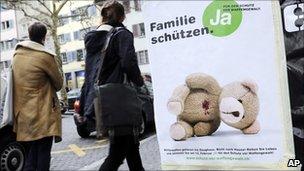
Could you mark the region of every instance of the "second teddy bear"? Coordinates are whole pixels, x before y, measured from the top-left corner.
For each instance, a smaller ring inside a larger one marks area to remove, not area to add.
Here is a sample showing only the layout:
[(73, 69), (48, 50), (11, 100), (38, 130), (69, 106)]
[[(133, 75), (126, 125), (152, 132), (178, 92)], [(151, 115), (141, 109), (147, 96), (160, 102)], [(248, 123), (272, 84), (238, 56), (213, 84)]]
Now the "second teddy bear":
[(222, 121), (228, 125), (241, 130), (245, 134), (257, 134), (260, 130), (260, 126), (257, 120), (257, 116), (259, 112), (259, 100), (257, 95), (258, 87), (253, 81), (245, 81), (241, 82), (234, 82), (227, 85), (223, 87), (220, 97), (219, 101), (220, 105), (220, 114)]

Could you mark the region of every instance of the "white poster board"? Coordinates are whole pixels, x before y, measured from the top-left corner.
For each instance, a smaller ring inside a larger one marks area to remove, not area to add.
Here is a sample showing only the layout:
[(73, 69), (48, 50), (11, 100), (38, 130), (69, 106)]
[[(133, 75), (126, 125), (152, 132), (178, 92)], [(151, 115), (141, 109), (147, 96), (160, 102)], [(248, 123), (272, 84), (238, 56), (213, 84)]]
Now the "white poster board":
[(253, 168), (286, 169), (288, 160), (294, 158), (292, 134), (286, 71), (286, 67), (279, 8), (278, 2), (266, 1), (145, 1), (144, 8), (146, 34), (149, 46), (149, 57), (151, 62), (154, 93), (155, 121), (160, 150), (162, 169), (232, 169)]

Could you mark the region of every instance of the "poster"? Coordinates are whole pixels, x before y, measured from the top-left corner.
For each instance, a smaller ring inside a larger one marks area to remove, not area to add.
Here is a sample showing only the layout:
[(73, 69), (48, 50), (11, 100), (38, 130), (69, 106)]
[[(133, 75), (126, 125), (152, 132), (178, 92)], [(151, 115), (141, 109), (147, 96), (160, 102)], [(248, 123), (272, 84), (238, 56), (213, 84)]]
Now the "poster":
[(145, 28), (147, 33), (154, 91), (155, 123), (160, 151), (162, 168), (174, 170), (179, 169), (286, 169), (289, 159), (294, 159), (293, 143), (287, 80), (286, 63), (283, 40), (283, 35), (279, 3), (275, 1), (216, 1), (146, 1), (144, 5)]

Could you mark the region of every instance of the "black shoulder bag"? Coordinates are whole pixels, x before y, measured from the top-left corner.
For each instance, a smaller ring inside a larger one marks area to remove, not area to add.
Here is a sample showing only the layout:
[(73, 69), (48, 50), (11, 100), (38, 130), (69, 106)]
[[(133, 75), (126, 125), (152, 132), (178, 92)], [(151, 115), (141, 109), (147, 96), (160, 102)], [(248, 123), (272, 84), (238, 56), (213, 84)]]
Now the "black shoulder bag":
[(101, 57), (100, 55), (101, 61), (97, 76), (95, 80), (95, 90), (99, 106), (99, 111), (97, 114), (95, 111), (97, 117), (101, 115), (102, 125), (107, 128), (111, 127), (122, 126), (139, 126), (142, 122), (142, 102), (139, 98), (136, 90), (131, 84), (128, 80), (125, 72), (124, 75), (124, 83), (107, 83), (99, 86), (99, 78), (103, 64), (103, 60), (104, 60), (109, 42), (112, 36), (118, 32), (120, 28), (115, 28), (108, 33), (107, 41), (102, 50)]

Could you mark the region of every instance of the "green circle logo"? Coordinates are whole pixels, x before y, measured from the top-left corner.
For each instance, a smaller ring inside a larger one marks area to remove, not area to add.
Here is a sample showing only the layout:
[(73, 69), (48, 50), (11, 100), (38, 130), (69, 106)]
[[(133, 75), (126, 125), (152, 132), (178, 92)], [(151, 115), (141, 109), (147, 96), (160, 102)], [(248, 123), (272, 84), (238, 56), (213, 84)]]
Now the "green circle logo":
[(203, 23), (204, 27), (208, 27), (210, 34), (211, 34), (218, 37), (222, 37), (227, 36), (231, 34), (237, 30), (241, 23), (243, 15), (241, 10), (239, 6), (235, 0), (214, 0), (206, 9), (204, 12), (203, 17)]

